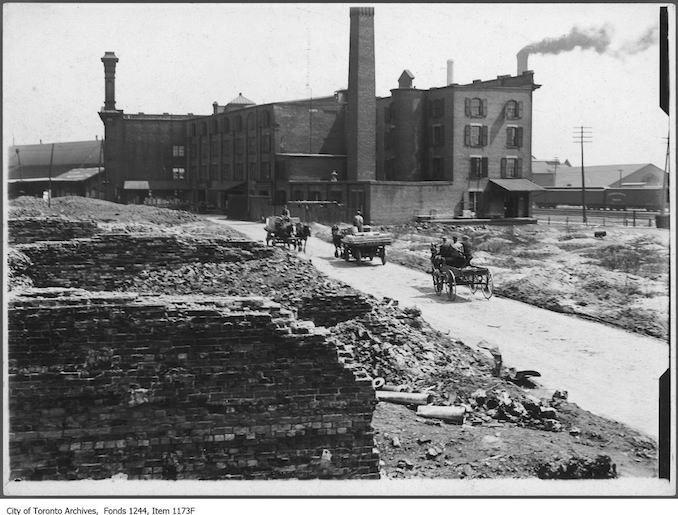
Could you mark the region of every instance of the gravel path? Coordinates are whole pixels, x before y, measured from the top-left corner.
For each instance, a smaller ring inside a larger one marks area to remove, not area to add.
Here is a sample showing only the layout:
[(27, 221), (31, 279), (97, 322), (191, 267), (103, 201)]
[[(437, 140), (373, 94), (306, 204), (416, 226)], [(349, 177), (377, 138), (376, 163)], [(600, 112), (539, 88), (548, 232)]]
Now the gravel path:
[[(658, 434), (658, 378), (668, 366), (669, 346), (661, 340), (634, 334), (605, 325), (542, 309), (515, 301), (494, 297), (486, 301), (479, 292), (473, 296), (466, 287), (460, 287), (455, 302), (434, 295), (430, 275), (390, 263), (383, 265), (379, 259), (362, 265), (333, 258), (333, 245), (312, 237), (308, 243), (306, 255), (317, 269), (360, 290), (378, 297), (390, 297), (398, 300), (401, 306), (419, 306), (423, 316), (433, 327), (473, 347), (483, 340), (497, 345), (502, 353), (505, 365), (519, 369), (532, 369), (541, 372), (540, 382), (545, 389), (568, 389), (569, 400), (594, 413), (626, 424), (656, 438)], [(263, 224), (248, 222), (220, 220), (256, 240), (264, 240)]]

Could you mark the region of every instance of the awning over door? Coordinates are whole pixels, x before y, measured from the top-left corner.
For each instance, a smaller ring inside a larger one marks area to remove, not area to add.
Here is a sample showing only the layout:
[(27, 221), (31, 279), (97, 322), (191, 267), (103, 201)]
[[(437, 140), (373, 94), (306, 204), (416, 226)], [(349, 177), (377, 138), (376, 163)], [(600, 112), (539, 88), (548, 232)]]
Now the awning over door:
[(544, 188), (529, 180), (521, 178), (514, 179), (490, 179), (489, 182), (494, 184), (507, 191), (514, 192), (544, 191)]

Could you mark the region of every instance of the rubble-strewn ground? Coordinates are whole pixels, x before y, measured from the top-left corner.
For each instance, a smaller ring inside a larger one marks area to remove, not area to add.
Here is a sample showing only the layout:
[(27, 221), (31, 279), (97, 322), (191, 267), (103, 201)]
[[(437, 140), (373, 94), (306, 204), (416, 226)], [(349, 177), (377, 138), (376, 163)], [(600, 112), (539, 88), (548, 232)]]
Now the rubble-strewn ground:
[[(495, 364), (489, 354), (479, 353), (431, 328), (420, 316), (416, 308), (400, 309), (393, 300), (370, 298), (373, 312), (332, 326), (330, 339), (350, 352), (372, 377), (381, 377), (407, 391), (430, 391), (435, 404), (466, 407), (466, 422), (461, 426), (420, 419), (413, 410), (403, 406), (379, 403), (373, 420), (383, 471), (388, 477), (487, 478), (519, 477), (556, 476), (569, 467), (584, 475), (593, 468), (603, 477), (608, 463), (601, 455), (608, 456), (620, 476), (656, 476), (656, 447), (653, 441), (624, 426), (589, 413), (561, 399), (541, 398), (539, 390), (522, 388), (492, 373)], [(348, 287), (321, 274), (310, 263), (283, 249), (278, 249), (269, 260), (238, 263), (194, 263), (138, 275), (126, 290), (162, 294), (202, 293), (233, 295), (264, 295), (293, 308), (300, 296), (349, 291)], [(80, 218), (87, 216), (99, 221), (105, 229), (140, 231), (187, 231), (194, 236), (204, 233), (231, 234), (240, 240), (241, 235), (190, 214), (142, 206), (124, 206), (71, 198), (62, 200), (62, 208), (84, 205)], [(434, 236), (424, 234), (400, 237), (391, 256), (406, 261), (410, 251), (413, 261), (427, 267), (423, 253)], [(12, 288), (19, 289), (29, 285), (30, 268), (20, 254), (12, 255)], [(40, 201), (21, 199), (11, 206), (10, 214), (50, 214)], [(477, 248), (500, 238), (501, 232), (483, 240), (474, 238)], [(560, 248), (560, 242), (579, 241), (584, 239), (558, 240), (556, 235), (551, 245)], [(489, 260), (489, 252), (477, 252), (478, 261)], [(507, 277), (497, 272), (498, 282), (505, 283)], [(118, 213), (119, 221), (110, 222), (112, 212)], [(583, 457), (583, 466), (574, 461)]]
[[(669, 286), (669, 231), (651, 228), (605, 227), (606, 238), (594, 238), (595, 228), (536, 225), (512, 226), (457, 226), (429, 223), (419, 223), (396, 226), (373, 228), (392, 232), (395, 238), (388, 252), (390, 261), (421, 270), (430, 270), (430, 243), (440, 243), (441, 236), (470, 235), (474, 251), (474, 264), (491, 267), (496, 294), (555, 311), (575, 314), (582, 317), (618, 326), (624, 329), (668, 340)], [(329, 238), (329, 230), (317, 225), (315, 234)]]

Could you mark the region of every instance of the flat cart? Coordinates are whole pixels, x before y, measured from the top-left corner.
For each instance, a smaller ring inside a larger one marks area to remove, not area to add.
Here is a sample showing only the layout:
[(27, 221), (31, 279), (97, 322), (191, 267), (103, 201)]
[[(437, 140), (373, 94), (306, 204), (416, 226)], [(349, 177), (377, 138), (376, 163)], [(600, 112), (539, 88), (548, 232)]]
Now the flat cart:
[(434, 266), (432, 275), (435, 292), (439, 296), (446, 290), (449, 300), (454, 300), (457, 295), (457, 287), (463, 285), (467, 286), (474, 295), (479, 290), (487, 300), (493, 295), (493, 280), (491, 271), (487, 268), (470, 265), (463, 267), (454, 267), (443, 263)]
[(285, 218), (280, 216), (271, 216), (266, 219), (266, 224), (264, 228), (266, 232), (266, 245), (282, 245), (298, 249), (301, 245), (301, 240), (296, 231), (296, 227), (300, 222), (300, 217), (289, 217)]
[(392, 237), (389, 233), (367, 232), (343, 236), (341, 242), (341, 256), (348, 262), (352, 256), (357, 263), (361, 263), (363, 259), (368, 259), (372, 261), (374, 257), (379, 257), (384, 265), (386, 264), (386, 246), (392, 244)]

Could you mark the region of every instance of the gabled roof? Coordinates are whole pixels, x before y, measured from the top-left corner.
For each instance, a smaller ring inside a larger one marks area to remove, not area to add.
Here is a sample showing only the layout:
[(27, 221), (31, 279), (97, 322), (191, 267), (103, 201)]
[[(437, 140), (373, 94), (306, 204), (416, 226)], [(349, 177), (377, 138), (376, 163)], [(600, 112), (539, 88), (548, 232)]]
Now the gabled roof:
[(248, 99), (241, 94), (243, 93), (238, 93), (240, 94), (226, 105), (256, 105), (256, 103), (249, 99)]
[[(52, 149), (52, 144), (45, 144), (23, 145), (11, 146), (8, 151), (9, 178), (17, 179), (21, 178), (26, 179), (34, 177), (47, 177)], [(102, 140), (67, 142), (54, 143), (54, 149), (52, 167), (52, 178), (62, 173), (75, 168), (95, 167), (100, 165)], [(16, 150), (20, 151), (18, 159)]]
[(414, 76), (412, 72), (407, 69), (405, 69), (402, 73), (399, 79), (401, 79), (404, 77), (411, 79), (414, 79)]
[[(585, 183), (587, 187), (605, 187), (619, 181), (620, 177), (620, 170), (622, 179), (637, 171), (649, 166), (656, 168), (651, 163), (644, 163), (640, 164), (624, 164), (593, 166), (584, 166), (585, 178)], [(581, 167), (561, 167), (559, 166), (555, 175), (555, 187), (581, 187)]]

